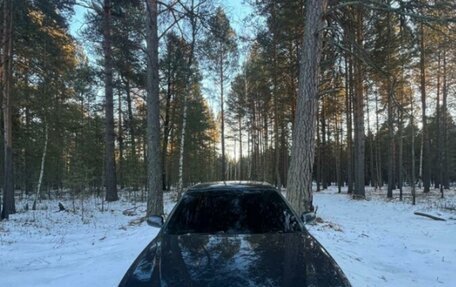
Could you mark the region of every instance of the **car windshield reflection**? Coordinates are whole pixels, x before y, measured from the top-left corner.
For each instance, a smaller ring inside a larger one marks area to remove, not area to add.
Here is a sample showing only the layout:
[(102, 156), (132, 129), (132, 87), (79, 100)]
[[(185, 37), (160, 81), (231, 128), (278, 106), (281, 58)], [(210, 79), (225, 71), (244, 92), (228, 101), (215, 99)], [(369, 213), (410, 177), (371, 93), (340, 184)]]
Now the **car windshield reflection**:
[(169, 234), (184, 234), (191, 233), (214, 234), (251, 234), (274, 233), (288, 233), (301, 231), (300, 225), (292, 212), (279, 194), (272, 190), (270, 191), (244, 191), (240, 192), (226, 191), (221, 191), (205, 193), (195, 192), (186, 194), (180, 203), (167, 226), (165, 232)]

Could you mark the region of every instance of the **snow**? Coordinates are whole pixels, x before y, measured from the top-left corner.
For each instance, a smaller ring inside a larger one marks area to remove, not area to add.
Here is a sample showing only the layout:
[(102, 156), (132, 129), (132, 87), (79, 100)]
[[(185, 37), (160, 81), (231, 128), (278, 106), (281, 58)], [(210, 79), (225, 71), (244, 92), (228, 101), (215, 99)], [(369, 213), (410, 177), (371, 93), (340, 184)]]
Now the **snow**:
[[(421, 192), (416, 206), (411, 205), (409, 196), (402, 202), (396, 200), (385, 202), (384, 193), (368, 192), (368, 200), (359, 201), (353, 200), (346, 194), (337, 194), (334, 189), (314, 194), (314, 201), (318, 208), (318, 216), (322, 217), (325, 222), (307, 228), (318, 239), (334, 258), (345, 272), (353, 286), (456, 286), (456, 214), (451, 214), (437, 208), (451, 205), (456, 208), (456, 200), (454, 190), (445, 199), (441, 199), (436, 191), (424, 197)], [(447, 221), (436, 221), (425, 217), (414, 215), (414, 211), (421, 211), (447, 218)]]
[[(37, 286), (117, 286), (123, 276), (133, 261), (145, 247), (158, 233), (158, 229), (150, 227), (144, 221), (140, 225), (131, 222), (141, 217), (145, 212), (145, 203), (136, 204), (128, 201), (124, 198), (119, 202), (105, 203), (101, 212), (102, 204), (100, 199), (91, 198), (83, 203), (84, 213), (84, 219), (82, 215), (81, 202), (76, 200), (76, 212), (58, 212), (58, 202), (62, 202), (66, 208), (72, 210), (72, 200), (48, 201), (39, 206), (42, 210), (23, 212), (10, 216), (10, 220), (0, 222), (0, 286)], [(123, 211), (131, 208), (135, 211), (136, 216), (129, 216), (123, 215)], [(169, 212), (173, 205), (168, 194), (165, 209)], [(26, 203), (22, 201), (18, 203), (19, 208)]]
[[(307, 228), (319, 240), (340, 265), (354, 286), (456, 286), (456, 215), (454, 211), (443, 209), (445, 205), (456, 207), (456, 192), (451, 192), (442, 201), (436, 192), (428, 196), (419, 196), (417, 206), (412, 206), (408, 197), (403, 202), (384, 200), (384, 193), (369, 191), (367, 200), (355, 201), (345, 194), (337, 194), (334, 189), (314, 194), (314, 200), (318, 208), (319, 223)], [(73, 203), (72, 199), (43, 201), (37, 211), (24, 211), (26, 200), (19, 200), (17, 205), (19, 212), (6, 221), (0, 222), (0, 286), (116, 286), (128, 268), (141, 251), (156, 235), (159, 230), (138, 222), (145, 211), (145, 204), (136, 202), (124, 192), (120, 201), (108, 204), (95, 197)], [(423, 211), (446, 218), (448, 221), (438, 221), (415, 215), (413, 211)], [(175, 194), (169, 193), (165, 195), (165, 209), (168, 214), (173, 207)], [(57, 212), (59, 202), (63, 203), (70, 212)], [(129, 215), (124, 214), (125, 210), (131, 211)]]

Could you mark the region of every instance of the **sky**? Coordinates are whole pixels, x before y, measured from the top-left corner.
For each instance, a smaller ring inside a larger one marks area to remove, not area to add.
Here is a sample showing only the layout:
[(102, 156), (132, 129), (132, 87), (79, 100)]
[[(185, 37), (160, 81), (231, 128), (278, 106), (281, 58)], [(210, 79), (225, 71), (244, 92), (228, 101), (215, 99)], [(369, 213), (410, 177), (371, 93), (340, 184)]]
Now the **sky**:
[[(247, 16), (253, 12), (252, 7), (244, 0), (227, 0), (223, 1), (216, 1), (225, 8), (225, 11), (229, 17), (231, 24), (238, 35), (241, 34), (246, 33), (246, 28), (243, 21)], [(84, 24), (84, 15), (87, 9), (80, 6), (75, 6), (75, 14), (71, 20), (70, 25), (70, 33), (77, 38), (80, 39), (79, 31), (83, 28)]]
[[(248, 34), (253, 34), (252, 29), (245, 24), (244, 20), (253, 12), (253, 8), (244, 0), (216, 1), (215, 5), (223, 6), (230, 20), (232, 26), (238, 36), (242, 36)], [(80, 6), (75, 6), (75, 14), (72, 18), (70, 24), (70, 33), (77, 39), (78, 39), (86, 53), (89, 54), (89, 48), (81, 38), (80, 32), (85, 26), (84, 15), (87, 9)], [(208, 78), (203, 81), (203, 89), (206, 97), (210, 102), (211, 106), (213, 106), (214, 112), (218, 112), (214, 104), (213, 96), (210, 95), (214, 93), (214, 86)], [(246, 45), (240, 41), (239, 44), (239, 68), (244, 61), (246, 52)]]
[[(244, 21), (248, 16), (254, 12), (253, 7), (244, 0), (236, 0), (220, 1), (215, 0), (215, 5), (223, 6), (228, 17), (231, 25), (238, 36), (252, 35), (254, 33), (254, 29)], [(70, 32), (81, 44), (86, 53), (89, 57), (89, 61), (93, 60), (89, 53), (90, 49), (81, 38), (80, 32), (84, 27), (85, 23), (84, 15), (87, 9), (80, 6), (75, 6), (75, 14), (72, 18), (70, 24)], [(203, 87), (202, 91), (204, 96), (207, 100), (214, 114), (218, 114), (220, 110), (218, 85), (215, 84), (207, 75), (202, 82)], [(238, 67), (240, 68), (245, 59), (248, 50), (248, 46), (240, 40), (239, 43), (239, 60)], [(235, 142), (227, 141), (226, 144), (227, 155), (233, 158)], [(229, 91), (230, 85), (226, 83), (225, 91)]]

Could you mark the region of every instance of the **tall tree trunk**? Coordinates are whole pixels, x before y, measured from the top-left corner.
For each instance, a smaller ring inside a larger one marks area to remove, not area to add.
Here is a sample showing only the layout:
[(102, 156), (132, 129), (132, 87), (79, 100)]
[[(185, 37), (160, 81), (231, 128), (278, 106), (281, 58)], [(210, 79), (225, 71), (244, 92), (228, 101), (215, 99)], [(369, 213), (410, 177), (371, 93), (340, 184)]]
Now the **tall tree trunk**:
[(312, 199), (312, 172), (314, 160), (315, 147), (316, 118), (318, 103), (318, 93), (320, 70), (320, 64), (322, 49), (323, 27), (323, 18), (327, 5), (327, 0), (306, 0), (306, 14), (304, 28), (303, 48), (301, 52), (299, 83), (299, 95), (297, 99), (297, 106), (293, 136), (293, 142), (290, 166), (287, 183), (289, 201), (293, 207), (299, 214), (314, 210)]
[(252, 180), (252, 161), (253, 157), (252, 148), (253, 144), (252, 143), (252, 129), (251, 127), (248, 131), (247, 138), (247, 160), (248, 158), (247, 167), (247, 179)]
[[(4, 66), (0, 64), (0, 152), (0, 185), (3, 191), (4, 183), (4, 178), (5, 172), (4, 174), (5, 160), (5, 147), (4, 142), (5, 138), (4, 131), (3, 103), (3, 78)], [(4, 31), (5, 33), (4, 24), (4, 11), (2, 6), (0, 4), (0, 60), (3, 64), (3, 58), (4, 36), (5, 38)], [(0, 199), (0, 221), (1, 217), (2, 204), (1, 197)], [(1, 2), (5, 3), (6, 1)]]
[(136, 174), (139, 172), (138, 165), (138, 161), (136, 145), (136, 133), (135, 129), (133, 112), (132, 103), (131, 92), (130, 81), (131, 80), (127, 79), (124, 81), (126, 93), (127, 108), (128, 116), (128, 125), (130, 137), (131, 160), (132, 164), (128, 167), (134, 170), (129, 174), (133, 176), (133, 189), (137, 191), (139, 182), (138, 180), (139, 176)]
[(147, 77), (146, 81), (147, 97), (147, 168), (148, 193), (147, 206), (147, 215), (160, 215), (164, 213), (163, 204), (162, 175), (161, 169), (160, 146), (160, 121), (159, 114), (160, 110), (159, 101), (159, 83), (158, 48), (158, 21), (157, 23), (158, 9), (157, 0), (146, 0), (147, 26), (146, 31), (147, 53)]
[(394, 91), (395, 85), (392, 73), (392, 63), (391, 59), (393, 51), (392, 44), (392, 32), (391, 13), (387, 11), (387, 30), (386, 65), (387, 73), (388, 73), (386, 81), (387, 83), (387, 105), (388, 113), (387, 111), (389, 149), (388, 154), (388, 184), (387, 197), (392, 199), (395, 181), (394, 180), (394, 171), (395, 163), (394, 159), (395, 153), (395, 149), (393, 109)]
[(416, 189), (415, 184), (416, 186), (415, 179), (415, 137), (414, 116), (414, 105), (413, 96), (409, 98), (411, 99), (410, 106), (411, 106), (410, 111), (410, 116), (411, 136), (411, 182), (412, 204), (415, 205), (416, 201)]
[(105, 115), (106, 119), (105, 136), (105, 177), (106, 199), (108, 201), (118, 201), (117, 188), (116, 168), (115, 155), (115, 140), (114, 123), (113, 90), (113, 65), (112, 58), (111, 35), (111, 23), (112, 25), (111, 14), (112, 4), (110, 0), (104, 0), (103, 34), (104, 69), (105, 99)]
[(194, 5), (194, 1), (192, 0), (191, 4), (190, 13), (189, 13), (192, 32), (192, 39), (190, 45), (190, 52), (188, 58), (186, 71), (187, 71), (186, 79), (185, 84), (185, 90), (183, 102), (183, 116), (182, 121), (181, 140), (180, 144), (179, 165), (178, 191), (178, 198), (179, 200), (183, 192), (183, 180), (184, 160), (185, 144), (186, 132), (187, 118), (188, 100), (193, 98), (192, 82), (193, 78), (192, 72), (192, 68), (194, 57), (194, 50), (196, 38), (196, 33), (197, 29), (196, 24), (196, 19), (194, 13), (195, 6)]
[(368, 95), (369, 95), (368, 91), (366, 91), (366, 103), (367, 123), (368, 136), (369, 152), (369, 181), (371, 185), (371, 187), (375, 187), (377, 186), (375, 173), (374, 168), (374, 138), (373, 134), (371, 130), (370, 119), (369, 99)]
[[(261, 166), (265, 167), (262, 170), (263, 173), (262, 178), (262, 182), (267, 181), (266, 176), (266, 172), (271, 170), (270, 169), (268, 163), (270, 162), (269, 160), (268, 145), (269, 141), (268, 134), (268, 120), (267, 113), (263, 113), (263, 128), (262, 132), (263, 136), (263, 141), (262, 150), (263, 148), (262, 155), (263, 153), (262, 162)], [(269, 109), (264, 107), (263, 111), (268, 111)]]
[(316, 124), (316, 136), (317, 140), (316, 145), (316, 152), (315, 157), (316, 157), (314, 162), (316, 171), (315, 170), (316, 178), (315, 177), (316, 184), (316, 190), (317, 192), (321, 191), (321, 146), (322, 148), (321, 142), (320, 127), (321, 123), (320, 119), (321, 115), (319, 111), (319, 107), (317, 106), (317, 112), (316, 119), (317, 117)]
[[(356, 58), (354, 67), (355, 69), (355, 90), (354, 101), (355, 141), (354, 140), (355, 148), (354, 156), (355, 158), (355, 183), (354, 198), (365, 198), (365, 172), (364, 168), (365, 160), (365, 151), (364, 118), (363, 73), (363, 65), (360, 59)], [(359, 47), (362, 47), (363, 43), (363, 12), (361, 6), (358, 6), (356, 13), (356, 42)]]
[(380, 153), (379, 132), (379, 114), (378, 101), (379, 101), (378, 97), (378, 93), (376, 91), (375, 96), (376, 96), (375, 101), (376, 124), (376, 136), (375, 140), (376, 150), (376, 175), (377, 179), (376, 180), (377, 184), (376, 188), (381, 188), (383, 185), (382, 170), (381, 157)]
[(167, 166), (168, 150), (168, 146), (170, 135), (170, 108), (173, 91), (172, 92), (173, 86), (171, 76), (171, 63), (168, 68), (168, 80), (166, 100), (165, 107), (165, 117), (163, 125), (163, 137), (162, 154), (161, 152), (162, 158), (162, 189), (167, 190), (168, 183), (167, 174)]
[(13, 1), (9, 0), (5, 0), (3, 4), (3, 38), (1, 74), (2, 76), (3, 114), (4, 136), (4, 177), (3, 200), (3, 206), (0, 219), (8, 219), (10, 214), (14, 214), (16, 212), (14, 194), (13, 167), (12, 117), (12, 112), (13, 100), (11, 92), (12, 78), (12, 64), (13, 59), (12, 42), (12, 29)]
[[(166, 177), (167, 175), (166, 184), (166, 189), (169, 190), (171, 189), (172, 181), (172, 172), (170, 172), (174, 170), (174, 162), (171, 157), (170, 159), (165, 167), (166, 169)], [(176, 112), (177, 106), (178, 105), (174, 104), (172, 105), (171, 114), (171, 122), (175, 123), (175, 122), (179, 121), (177, 119), (177, 110)], [(177, 136), (175, 136), (178, 132), (176, 129), (171, 127), (169, 133), (169, 141), (173, 141), (173, 139)], [(176, 144), (172, 144), (170, 147), (169, 155), (174, 155), (176, 151)]]
[(220, 67), (220, 96), (221, 128), (221, 138), (222, 160), (222, 172), (221, 179), (224, 181), (226, 178), (226, 167), (225, 146), (225, 133), (224, 112), (224, 73), (223, 66), (224, 56), (222, 55), (219, 63)]
[[(177, 188), (178, 192), (178, 199), (180, 199), (182, 195), (183, 191), (183, 176), (184, 162), (185, 140), (186, 135), (187, 115), (187, 95), (184, 95), (183, 104), (182, 125), (180, 142), (179, 157), (179, 161), (178, 180), (178, 184)], [(190, 89), (187, 90), (190, 91)]]
[(273, 39), (273, 71), (272, 75), (273, 79), (273, 98), (274, 102), (273, 106), (274, 112), (274, 168), (274, 179), (277, 188), (281, 189), (282, 185), (282, 181), (279, 169), (280, 161), (280, 151), (279, 128), (279, 121), (282, 121), (279, 118), (279, 102), (278, 85), (278, 81), (277, 77), (279, 72), (278, 70), (277, 47), (277, 33), (276, 8), (276, 1), (273, 1), (272, 6), (272, 11)]
[(394, 169), (395, 163), (394, 159), (395, 149), (394, 133), (393, 106), (393, 90), (394, 90), (392, 81), (389, 75), (388, 78), (388, 100), (387, 104), (388, 114), (388, 139), (389, 143), (388, 158), (388, 179), (387, 198), (393, 198), (394, 180)]
[[(448, 117), (447, 100), (448, 93), (447, 72), (447, 64), (446, 47), (444, 47), (443, 52), (443, 66), (442, 101), (442, 131), (443, 135), (442, 142), (443, 140), (442, 147), (442, 154), (443, 174), (442, 183), (445, 189), (449, 189), (449, 185), (448, 162), (448, 151), (447, 147), (448, 143), (448, 120), (447, 115)], [(443, 190), (442, 195), (443, 197)]]
[[(0, 87), (0, 138), (0, 176), (0, 187), (4, 188), (4, 179), (5, 155), (4, 150), (5, 152), (4, 137), (4, 127), (3, 122), (4, 124), (3, 111), (3, 94), (1, 86)], [(2, 204), (1, 198), (0, 200), (0, 216), (1, 216)], [(0, 80), (2, 77), (0, 72), (0, 74)], [(1, 36), (0, 37), (0, 41), (2, 41)], [(0, 29), (0, 35), (1, 33), (1, 27)], [(2, 58), (0, 54), (0, 59)], [(0, 70), (2, 69), (1, 67)], [(0, 218), (1, 221), (1, 217)]]
[(397, 172), (398, 176), (398, 186), (400, 194), (400, 199), (402, 202), (403, 196), (403, 171), (402, 173), (403, 165), (403, 113), (401, 110), (400, 112), (398, 128), (398, 168)]
[(242, 163), (243, 153), (242, 148), (243, 150), (242, 143), (242, 118), (240, 115), (238, 119), (239, 139), (239, 180), (243, 180), (243, 167)]
[(46, 155), (47, 155), (48, 139), (48, 125), (46, 122), (45, 127), (45, 138), (42, 156), (41, 160), (40, 171), (37, 187), (33, 204), (33, 208), (31, 209), (35, 210), (36, 208), (37, 201), (41, 199), (42, 196), (41, 191), (41, 187), (44, 174)]
[[(277, 91), (275, 92), (274, 101), (274, 175), (276, 186), (280, 189), (282, 186), (282, 182), (280, 173), (279, 169), (280, 163), (280, 147), (279, 126), (279, 121), (281, 121), (281, 119), (279, 119), (279, 113), (278, 109), (279, 101), (278, 99), (279, 95), (277, 95)], [(278, 73), (276, 72), (273, 74), (275, 75)], [(275, 86), (278, 84), (276, 83), (273, 85)], [(273, 77), (276, 78), (276, 76)]]
[(336, 161), (336, 178), (338, 190), (338, 193), (341, 193), (342, 182), (341, 177), (341, 150), (340, 137), (341, 139), (340, 133), (342, 129), (339, 126), (339, 117), (336, 113), (335, 118), (335, 127), (336, 147), (336, 153), (335, 157)]
[(352, 56), (346, 56), (346, 63), (348, 62), (346, 73), (346, 113), (347, 135), (347, 178), (348, 192), (350, 195), (353, 191), (353, 152), (352, 129), (352, 102), (353, 90), (352, 85), (353, 81), (352, 70), (352, 64), (350, 58)]
[[(31, 180), (32, 174), (31, 159), (31, 155), (30, 148), (31, 150), (31, 145), (28, 140), (25, 144), (24, 157), (24, 164), (25, 186), (25, 193), (28, 195), (31, 191), (32, 193), (32, 184)], [(31, 134), (31, 118), (30, 109), (27, 105), (25, 108), (25, 126), (26, 124), (25, 130), (27, 137), (30, 138)], [(27, 92), (27, 101), (29, 101), (29, 97)]]
[(136, 133), (134, 124), (134, 120), (132, 104), (130, 82), (128, 79), (125, 81), (126, 97), (127, 102), (128, 120), (128, 126), (130, 135), (131, 147), (131, 153), (132, 157), (136, 160)]
[(322, 98), (321, 119), (321, 140), (322, 138), (319, 158), (320, 174), (320, 178), (322, 185), (323, 190), (327, 189), (328, 184), (327, 181), (328, 176), (327, 163), (327, 141), (326, 136), (327, 124), (325, 100), (323, 99)]
[(443, 192), (443, 168), (442, 159), (443, 161), (442, 154), (443, 145), (442, 136), (442, 130), (443, 128), (441, 118), (441, 110), (440, 101), (441, 103), (440, 94), (440, 90), (441, 85), (440, 81), (441, 77), (441, 55), (439, 51), (438, 54), (437, 78), (436, 97), (436, 121), (437, 127), (436, 131), (437, 135), (437, 152), (435, 161), (436, 165), (437, 173), (435, 179), (435, 188), (439, 189), (442, 194)]
[(424, 31), (423, 24), (420, 24), (420, 88), (421, 92), (422, 112), (422, 126), (423, 124), (422, 133), (423, 148), (422, 169), (422, 177), (425, 194), (430, 191), (430, 176), (431, 172), (430, 165), (430, 140), (427, 121), (426, 110), (426, 85), (425, 62), (425, 54)]
[(122, 100), (120, 91), (119, 90), (118, 99), (118, 130), (117, 137), (119, 148), (119, 169), (118, 167), (119, 175), (119, 179), (118, 181), (122, 189), (124, 186), (124, 144), (123, 133), (122, 104)]
[(256, 116), (256, 110), (255, 101), (252, 100), (251, 103), (252, 112), (251, 119), (252, 126), (251, 129), (251, 139), (250, 152), (251, 150), (250, 156), (251, 160), (250, 167), (250, 174), (249, 179), (252, 180), (258, 180), (257, 172), (257, 168), (258, 146), (258, 140)]

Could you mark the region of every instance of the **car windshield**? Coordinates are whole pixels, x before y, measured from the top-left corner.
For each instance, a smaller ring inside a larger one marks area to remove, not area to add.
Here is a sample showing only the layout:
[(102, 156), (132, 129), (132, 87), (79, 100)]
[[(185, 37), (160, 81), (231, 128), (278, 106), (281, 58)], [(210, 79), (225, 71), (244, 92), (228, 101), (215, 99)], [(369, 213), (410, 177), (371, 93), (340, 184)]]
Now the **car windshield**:
[(213, 234), (217, 233), (221, 234), (225, 233), (232, 234), (273, 233), (301, 231), (301, 227), (293, 214), (281, 196), (275, 190), (249, 191), (225, 191), (193, 192), (187, 193), (182, 199), (171, 218), (167, 226), (166, 232), (170, 234), (203, 233)]

